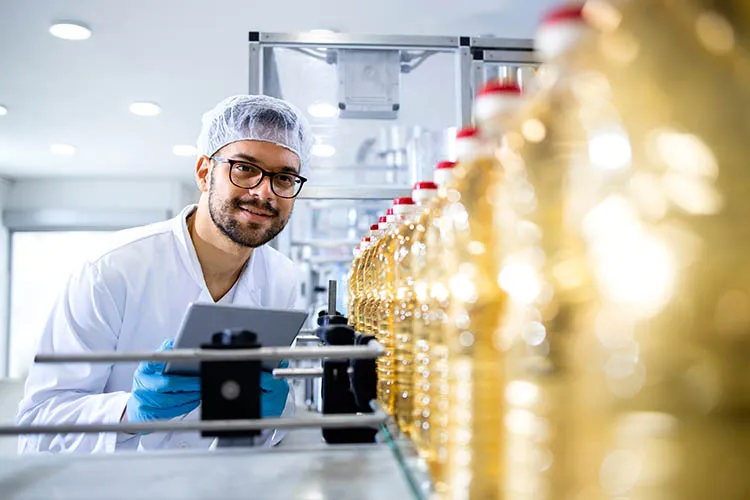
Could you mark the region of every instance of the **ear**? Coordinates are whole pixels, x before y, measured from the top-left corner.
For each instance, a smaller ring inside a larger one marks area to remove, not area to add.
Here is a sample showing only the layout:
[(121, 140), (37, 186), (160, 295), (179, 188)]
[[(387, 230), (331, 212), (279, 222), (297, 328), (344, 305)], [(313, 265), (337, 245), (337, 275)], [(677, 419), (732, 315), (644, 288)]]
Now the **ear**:
[(195, 174), (195, 180), (197, 185), (201, 192), (207, 192), (209, 187), (209, 176), (210, 172), (211, 160), (207, 156), (203, 155), (198, 158), (196, 165)]

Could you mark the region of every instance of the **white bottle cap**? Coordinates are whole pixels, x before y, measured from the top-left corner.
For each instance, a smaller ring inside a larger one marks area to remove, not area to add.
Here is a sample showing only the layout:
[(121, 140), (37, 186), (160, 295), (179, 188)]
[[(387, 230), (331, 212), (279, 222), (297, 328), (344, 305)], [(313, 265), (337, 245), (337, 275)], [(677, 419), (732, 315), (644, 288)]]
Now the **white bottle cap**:
[(484, 122), (493, 119), (499, 115), (511, 115), (520, 107), (521, 99), (521, 91), (519, 86), (514, 83), (505, 83), (498, 80), (492, 80), (483, 87), (478, 94), (474, 106), (474, 117), (480, 125)]
[(583, 39), (589, 31), (589, 27), (583, 15), (583, 5), (578, 2), (561, 6), (548, 12), (544, 17), (537, 29), (534, 40), (534, 47), (542, 62), (549, 62), (557, 58)]
[(413, 201), (420, 205), (423, 205), (438, 196), (438, 186), (436, 183), (429, 181), (423, 181), (415, 183), (412, 193), (412, 197)]
[(388, 224), (390, 224), (396, 221), (397, 217), (394, 213), (393, 207), (389, 207), (387, 210), (386, 215), (386, 220)]
[(446, 187), (453, 179), (453, 174), (456, 163), (449, 161), (442, 161), (437, 164), (433, 179), (436, 184), (441, 188)]
[(456, 135), (456, 156), (458, 161), (471, 161), (478, 157), (482, 148), (482, 142), (478, 128), (472, 127), (466, 127), (459, 130)]
[(393, 210), (394, 214), (397, 218), (409, 215), (415, 206), (414, 201), (411, 197), (401, 197), (393, 199), (393, 203), (394, 201)]
[(370, 237), (374, 239), (379, 238), (382, 234), (382, 232), (379, 227), (379, 224), (374, 224), (370, 226)]

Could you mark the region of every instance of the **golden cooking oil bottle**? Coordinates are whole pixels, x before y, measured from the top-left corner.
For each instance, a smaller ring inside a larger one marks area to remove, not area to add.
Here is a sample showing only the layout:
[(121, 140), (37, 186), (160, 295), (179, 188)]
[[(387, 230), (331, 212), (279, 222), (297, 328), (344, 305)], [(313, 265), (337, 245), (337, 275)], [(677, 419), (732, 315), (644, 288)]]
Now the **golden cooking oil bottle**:
[(494, 238), (503, 246), (502, 264), (496, 279), (509, 298), (500, 331), (501, 345), (508, 345), (505, 430), (506, 459), (504, 485), (505, 497), (521, 500), (575, 498), (574, 464), (580, 462), (581, 451), (573, 447), (574, 421), (582, 422), (587, 416), (579, 414), (573, 393), (572, 353), (583, 324), (573, 312), (589, 305), (593, 297), (585, 261), (581, 257), (581, 245), (565, 204), (571, 200), (570, 185), (571, 163), (577, 160), (571, 152), (587, 140), (576, 109), (570, 105), (580, 74), (566, 64), (564, 55), (591, 34), (584, 21), (581, 4), (567, 4), (548, 13), (537, 31), (535, 45), (542, 64), (509, 128), (506, 115), (492, 106), (478, 105), (476, 116), (478, 125), (493, 144), (504, 175), (494, 179), (498, 184), (489, 186), (488, 192), (507, 192), (508, 215), (496, 221)]
[(436, 198), (438, 186), (433, 181), (423, 181), (415, 184), (411, 195), (415, 205), (410, 216), (401, 227), (395, 238), (394, 259), (393, 316), (395, 413), (396, 421), (403, 433), (409, 434), (411, 430), (413, 399), (415, 337), (413, 333), (413, 321), (416, 311), (412, 252), (423, 252), (423, 242), (419, 240), (420, 234), (424, 234), (424, 219), (429, 216), (432, 201)]
[(415, 204), (411, 197), (400, 197), (393, 200), (393, 211), (395, 220), (388, 228), (376, 247), (376, 251), (373, 255), (376, 260), (375, 269), (377, 277), (374, 283), (375, 287), (375, 293), (379, 299), (377, 308), (374, 312), (377, 316), (377, 331), (376, 338), (385, 351), (376, 362), (378, 377), (377, 391), (378, 399), (384, 410), (391, 414), (395, 412), (395, 375), (394, 300), (395, 263), (395, 255), (399, 232), (402, 226), (410, 222), (413, 216)]
[(360, 247), (359, 255), (356, 261), (356, 265), (352, 264), (352, 271), (355, 293), (352, 300), (349, 313), (349, 323), (354, 327), (356, 331), (363, 331), (363, 325), (361, 316), (362, 306), (366, 291), (364, 285), (364, 268), (371, 242), (371, 236), (361, 237), (359, 248)]
[[(445, 270), (458, 264), (446, 262), (445, 241), (449, 234), (446, 216), (452, 203), (460, 201), (455, 189), (455, 162), (444, 161), (438, 164), (434, 179), (439, 186), (437, 199), (425, 233), (425, 261), (423, 272), (417, 274), (418, 290), (425, 288), (424, 294), (419, 294), (419, 308), (422, 312), (421, 325), (415, 326), (415, 332), (421, 336), (421, 329), (425, 330), (428, 350), (422, 363), (426, 361), (427, 381), (422, 380), (422, 386), (426, 385), (423, 396), (414, 396), (423, 402), (420, 413), (414, 415), (414, 427), (421, 427), (422, 433), (417, 433), (415, 429), (412, 434), (420, 454), (427, 462), (436, 492), (444, 496), (447, 490), (447, 466), (449, 454), (449, 397), (450, 393), (449, 366), (449, 350), (446, 338), (450, 307), (450, 287)], [(455, 144), (457, 161), (461, 163), (471, 163), (484, 150), (478, 129), (470, 126), (458, 131)]]
[(378, 244), (381, 245), (384, 238), (395, 219), (391, 216), (390, 223), (387, 215), (385, 216), (380, 216), (379, 219), (376, 230), (378, 241), (374, 246), (370, 256), (370, 284), (368, 288), (369, 300), (365, 313), (368, 319), (368, 334), (376, 335), (379, 330), (378, 323), (383, 299), (380, 293), (381, 281), (380, 283), (381, 274)]
[[(438, 400), (433, 394), (435, 388), (441, 383), (443, 397), (442, 401), (447, 405), (447, 359), (443, 342), (436, 349), (432, 346), (441, 338), (445, 306), (447, 305), (446, 294), (433, 296), (433, 285), (442, 275), (442, 265), (437, 257), (442, 248), (442, 244), (439, 232), (442, 209), (448, 201), (445, 195), (447, 186), (452, 178), (455, 161), (440, 161), (435, 170), (434, 179), (437, 192), (428, 209), (422, 212), (415, 230), (414, 241), (410, 255), (414, 295), (414, 313), (411, 319), (411, 327), (414, 346), (412, 412), (410, 435), (419, 454), (428, 464), (434, 479), (439, 476), (436, 472), (437, 453), (431, 445), (430, 437), (435, 419), (442, 418), (445, 423), (445, 413), (438, 410), (433, 402)], [(443, 354), (437, 364), (433, 359), (433, 353)], [(458, 133), (457, 144), (462, 141), (463, 131)], [(443, 377), (437, 377), (438, 369)]]
[(376, 265), (377, 245), (381, 241), (385, 224), (381, 226), (380, 223), (371, 225), (368, 248), (362, 253), (360, 268), (361, 277), (360, 286), (361, 296), (357, 315), (360, 323), (360, 332), (371, 335), (375, 335), (376, 321), (372, 316), (372, 312), (377, 306), (378, 297), (376, 296), (377, 270)]
[(580, 414), (599, 415), (606, 425), (574, 434), (582, 462), (580, 498), (679, 499), (750, 499), (750, 368), (750, 269), (747, 258), (750, 248), (750, 177), (746, 160), (750, 154), (750, 3), (744, 0), (634, 0), (627, 2), (588, 1), (583, 14), (599, 33), (594, 39), (573, 50), (572, 63), (577, 69), (571, 112), (579, 115), (587, 141), (571, 154), (586, 158), (576, 166), (584, 173), (572, 183), (578, 197), (570, 210), (579, 225), (586, 249), (580, 255), (592, 273), (596, 296), (590, 305), (571, 311), (571, 321), (584, 323), (574, 388), (583, 396)]
[[(494, 226), (497, 220), (506, 217), (505, 205), (508, 201), (506, 194), (500, 191), (488, 192), (488, 186), (496, 186), (503, 173), (496, 156), (490, 150), (482, 149), (474, 159), (458, 163), (454, 170), (455, 188), (449, 189), (448, 197), (457, 200), (445, 209), (443, 220), (447, 226), (443, 237), (445, 248), (444, 261), (445, 276), (443, 281), (450, 292), (450, 310), (446, 325), (445, 339), (448, 349), (449, 386), (448, 429), (447, 496), (452, 499), (479, 499), (488, 500), (502, 498), (501, 487), (505, 462), (503, 436), (505, 407), (503, 395), (506, 381), (504, 347), (497, 338), (508, 297), (498, 284), (502, 253), (501, 242), (495, 240)], [(481, 91), (476, 99), (475, 116), (486, 108), (502, 108), (509, 120), (520, 102), (520, 89), (512, 83), (491, 82)]]
[(362, 241), (353, 249), (353, 259), (350, 267), (348, 279), (348, 296), (347, 309), (348, 323), (357, 330), (358, 320), (356, 313), (356, 311), (358, 300), (358, 285), (357, 272), (362, 254), (363, 251), (364, 241)]

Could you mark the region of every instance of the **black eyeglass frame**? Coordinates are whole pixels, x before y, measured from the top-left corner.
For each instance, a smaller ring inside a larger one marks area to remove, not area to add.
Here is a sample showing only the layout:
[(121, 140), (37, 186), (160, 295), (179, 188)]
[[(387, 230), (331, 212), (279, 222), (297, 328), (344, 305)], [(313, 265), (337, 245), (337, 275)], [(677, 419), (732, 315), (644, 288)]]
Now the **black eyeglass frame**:
[[(235, 186), (242, 189), (253, 189), (259, 186), (263, 181), (265, 177), (268, 177), (272, 192), (278, 197), (286, 199), (293, 199), (299, 196), (303, 186), (308, 179), (300, 175), (289, 172), (269, 172), (258, 166), (244, 160), (239, 160), (210, 156), (209, 159), (221, 163), (227, 163), (229, 166), (229, 181)], [(237, 184), (234, 180), (232, 175), (233, 169), (236, 164), (246, 164), (258, 169), (262, 173), (257, 183), (251, 186), (244, 186)], [(280, 175), (284, 175), (293, 177), (299, 181), (298, 188), (294, 195), (290, 196), (279, 195), (274, 187), (274, 178)]]

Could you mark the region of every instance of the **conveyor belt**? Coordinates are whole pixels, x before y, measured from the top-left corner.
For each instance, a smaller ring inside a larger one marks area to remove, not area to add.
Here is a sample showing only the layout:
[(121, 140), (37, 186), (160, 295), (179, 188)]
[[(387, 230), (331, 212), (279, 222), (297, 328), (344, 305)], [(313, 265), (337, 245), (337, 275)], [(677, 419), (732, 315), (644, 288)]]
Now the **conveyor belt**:
[(0, 497), (4, 500), (58, 499), (62, 500), (177, 499), (186, 500), (211, 499), (335, 500), (400, 499), (415, 498), (393, 452), (386, 444), (331, 446), (320, 442), (320, 431), (300, 430), (289, 433), (280, 447), (272, 450), (226, 449), (211, 451), (185, 450), (143, 453), (125, 452), (107, 455), (51, 455), (0, 457)]

